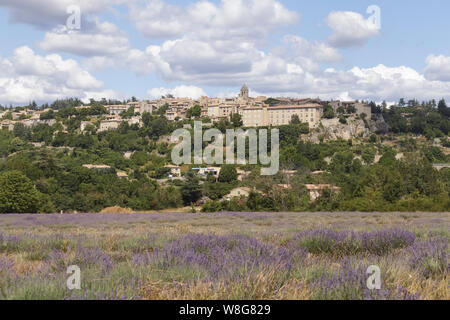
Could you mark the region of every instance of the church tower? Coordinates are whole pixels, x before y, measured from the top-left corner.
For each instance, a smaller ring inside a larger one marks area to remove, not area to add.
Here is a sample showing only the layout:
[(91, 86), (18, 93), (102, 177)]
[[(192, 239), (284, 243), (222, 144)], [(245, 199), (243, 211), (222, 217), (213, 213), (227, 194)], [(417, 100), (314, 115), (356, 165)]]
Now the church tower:
[(240, 97), (243, 98), (248, 99), (249, 97), (249, 90), (245, 83), (241, 89), (240, 93)]

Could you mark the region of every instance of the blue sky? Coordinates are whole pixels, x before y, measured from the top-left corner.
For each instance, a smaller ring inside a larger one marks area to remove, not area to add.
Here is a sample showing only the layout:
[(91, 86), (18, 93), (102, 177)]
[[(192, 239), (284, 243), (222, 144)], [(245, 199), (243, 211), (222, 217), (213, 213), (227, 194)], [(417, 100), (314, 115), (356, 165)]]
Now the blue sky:
[[(151, 99), (169, 93), (179, 96), (197, 97), (206, 94), (212, 96), (231, 96), (236, 94), (243, 83), (247, 83), (253, 95), (311, 97), (327, 99), (353, 99), (397, 101), (400, 97), (423, 99), (450, 98), (450, 43), (448, 39), (450, 2), (444, 0), (412, 1), (319, 0), (313, 1), (265, 0), (204, 0), (200, 1), (146, 0), (44, 0), (37, 2), (33, 0), (0, 0), (0, 104), (20, 104), (35, 100), (42, 103), (65, 97), (76, 96), (85, 99), (102, 97), (124, 99), (134, 96), (144, 99)], [(71, 5), (78, 5), (81, 15), (81, 28), (71, 31), (64, 27), (69, 16), (65, 10)], [(373, 4), (380, 8), (381, 28), (377, 28), (366, 9)]]

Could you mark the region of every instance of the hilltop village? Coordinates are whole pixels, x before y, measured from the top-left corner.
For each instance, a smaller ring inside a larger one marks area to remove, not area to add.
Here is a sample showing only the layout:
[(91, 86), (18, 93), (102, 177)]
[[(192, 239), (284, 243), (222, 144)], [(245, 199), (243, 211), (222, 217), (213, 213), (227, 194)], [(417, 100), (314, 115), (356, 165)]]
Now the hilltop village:
[[(392, 211), (425, 210), (450, 211), (449, 195), (450, 185), (449, 171), (450, 145), (448, 137), (450, 126), (450, 110), (443, 99), (438, 102), (401, 99), (395, 104), (355, 101), (324, 101), (317, 98), (251, 97), (248, 86), (243, 85), (238, 96), (231, 98), (176, 98), (170, 95), (154, 100), (139, 101), (135, 98), (125, 101), (103, 100), (86, 103), (74, 98), (60, 100), (39, 106), (34, 102), (22, 107), (0, 107), (0, 201), (0, 212), (98, 212), (104, 210), (144, 211), (186, 207), (190, 211), (336, 211)], [(177, 129), (192, 130), (194, 121), (202, 121), (204, 129), (215, 128), (224, 133), (229, 129), (243, 128), (280, 129), (279, 172), (273, 176), (261, 176), (262, 164), (214, 165), (174, 164), (170, 155), (175, 145), (169, 136)], [(21, 193), (25, 202), (6, 201)]]
[[(92, 117), (90, 121), (82, 121), (80, 128), (82, 133), (89, 125), (98, 125), (97, 132), (117, 129), (124, 120), (130, 125), (142, 125), (142, 114), (147, 113), (152, 114), (160, 110), (169, 122), (180, 121), (193, 117), (207, 119), (214, 123), (218, 122), (223, 119), (229, 119), (235, 114), (240, 116), (243, 127), (263, 127), (287, 125), (291, 122), (293, 116), (297, 116), (300, 122), (308, 123), (311, 128), (315, 127), (319, 124), (324, 112), (324, 104), (329, 103), (318, 99), (269, 98), (262, 96), (254, 98), (250, 97), (248, 87), (244, 84), (238, 97), (232, 98), (216, 98), (202, 97), (198, 99), (166, 97), (157, 100), (145, 101), (131, 101), (124, 104), (104, 105), (108, 113), (97, 117)], [(49, 118), (48, 113), (53, 109), (47, 108), (42, 110), (24, 109), (15, 111), (0, 110), (1, 127), (12, 131), (16, 123), (21, 123), (28, 127), (32, 127), (39, 124), (47, 124), (51, 126), (56, 123), (55, 119)], [(367, 119), (371, 119), (371, 108), (369, 104), (356, 101), (330, 101), (329, 104), (335, 113), (341, 110), (345, 113), (360, 115), (364, 114)], [(89, 109), (90, 105), (75, 106), (76, 110)]]

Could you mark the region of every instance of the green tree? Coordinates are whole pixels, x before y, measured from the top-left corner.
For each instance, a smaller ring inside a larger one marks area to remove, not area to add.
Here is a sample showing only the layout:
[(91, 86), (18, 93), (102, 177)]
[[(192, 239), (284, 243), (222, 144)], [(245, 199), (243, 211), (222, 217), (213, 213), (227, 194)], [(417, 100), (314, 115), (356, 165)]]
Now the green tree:
[(223, 165), (220, 172), (218, 180), (223, 183), (229, 183), (235, 181), (236, 181), (238, 176), (237, 171), (234, 165)]
[(441, 115), (448, 117), (450, 116), (450, 108), (447, 107), (446, 103), (447, 102), (443, 99), (439, 101), (438, 106), (438, 110)]
[(335, 114), (332, 107), (328, 104), (325, 104), (323, 110), (323, 118), (327, 119), (331, 119), (335, 118)]
[(40, 209), (42, 195), (36, 189), (31, 180), (19, 171), (6, 171), (0, 175), (0, 213), (38, 213)]
[(201, 186), (200, 186), (198, 177), (192, 172), (188, 172), (186, 175), (186, 180), (181, 189), (182, 198), (185, 205), (189, 205), (196, 202), (200, 199), (202, 195), (202, 191)]
[(202, 110), (201, 106), (199, 105), (195, 105), (195, 106), (189, 109), (186, 114), (186, 117), (190, 119), (193, 118), (199, 118), (201, 116)]
[(243, 126), (242, 116), (240, 114), (236, 113), (235, 113), (231, 115), (231, 123), (232, 123), (234, 128), (238, 128)]
[(300, 124), (301, 122), (298, 115), (294, 114), (291, 119), (290, 124)]
[(356, 113), (356, 109), (355, 106), (351, 105), (349, 106), (348, 106), (346, 111), (348, 112), (346, 113), (352, 114)]

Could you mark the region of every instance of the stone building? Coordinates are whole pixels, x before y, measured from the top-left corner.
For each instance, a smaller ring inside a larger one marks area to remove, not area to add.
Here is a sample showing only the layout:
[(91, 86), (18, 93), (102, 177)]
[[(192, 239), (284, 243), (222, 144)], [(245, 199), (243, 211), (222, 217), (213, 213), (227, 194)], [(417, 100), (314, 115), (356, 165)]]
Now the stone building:
[(105, 106), (110, 115), (119, 115), (123, 112), (127, 111), (129, 107), (128, 105), (107, 105), (109, 106)]
[(293, 116), (297, 115), (302, 123), (309, 123), (310, 127), (316, 127), (319, 123), (321, 119), (323, 111), (322, 105), (318, 104), (306, 104), (304, 105), (280, 105), (272, 107), (249, 107), (242, 110), (242, 118), (244, 127), (278, 126), (287, 125), (291, 122)]

